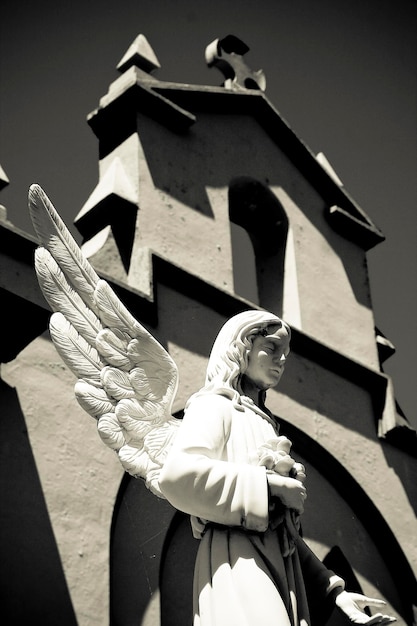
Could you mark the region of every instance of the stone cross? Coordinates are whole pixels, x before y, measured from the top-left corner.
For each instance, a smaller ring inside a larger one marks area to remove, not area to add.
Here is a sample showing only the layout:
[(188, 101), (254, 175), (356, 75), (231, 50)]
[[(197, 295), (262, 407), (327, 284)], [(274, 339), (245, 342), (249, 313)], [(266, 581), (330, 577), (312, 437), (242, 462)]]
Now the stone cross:
[(251, 89), (265, 91), (266, 83), (266, 79), (263, 70), (254, 71), (248, 67), (243, 59), (243, 55), (249, 51), (249, 47), (242, 41), (233, 35), (228, 35), (222, 39), (217, 39), (210, 43), (206, 48), (205, 57), (208, 67), (217, 67), (224, 74), (225, 78), (224, 87), (237, 90), (246, 89)]

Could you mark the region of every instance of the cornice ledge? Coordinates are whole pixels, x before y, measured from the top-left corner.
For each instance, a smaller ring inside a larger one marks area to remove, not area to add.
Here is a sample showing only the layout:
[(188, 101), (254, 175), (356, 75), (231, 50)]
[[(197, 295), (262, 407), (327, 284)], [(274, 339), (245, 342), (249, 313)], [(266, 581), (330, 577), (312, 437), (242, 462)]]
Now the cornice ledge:
[(378, 244), (385, 240), (385, 236), (369, 221), (365, 221), (357, 218), (347, 211), (335, 205), (327, 209), (325, 214), (328, 221), (334, 230), (344, 237), (357, 244), (365, 250), (368, 250)]
[[(184, 133), (196, 120), (194, 115), (171, 100), (156, 92), (155, 87), (160, 82), (136, 67), (131, 67), (111, 85), (108, 92), (100, 101), (99, 107), (92, 111), (87, 117), (87, 121), (97, 137), (108, 144), (105, 153), (110, 151), (131, 134), (136, 131), (136, 113), (140, 112), (153, 119), (175, 132)], [(109, 139), (109, 128), (111, 130)]]
[(0, 221), (0, 248), (2, 253), (29, 265), (33, 265), (34, 251), (39, 244), (35, 235), (33, 235), (15, 226), (10, 221)]

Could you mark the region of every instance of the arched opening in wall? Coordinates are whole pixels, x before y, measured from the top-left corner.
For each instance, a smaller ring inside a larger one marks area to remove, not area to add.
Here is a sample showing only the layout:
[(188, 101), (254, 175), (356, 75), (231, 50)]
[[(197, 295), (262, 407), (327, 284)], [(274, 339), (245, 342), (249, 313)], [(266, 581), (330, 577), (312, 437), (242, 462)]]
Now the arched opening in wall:
[(244, 228), (231, 221), (232, 261), (233, 265), (234, 287), (234, 292), (256, 304), (259, 304), (259, 298), (256, 267), (256, 260), (253, 246), (249, 234)]
[(254, 178), (242, 176), (232, 179), (229, 188), (229, 215), (231, 226), (234, 284), (235, 293), (277, 314), (282, 316), (283, 302), (285, 253), (288, 231), (288, 218), (280, 202), (268, 187)]

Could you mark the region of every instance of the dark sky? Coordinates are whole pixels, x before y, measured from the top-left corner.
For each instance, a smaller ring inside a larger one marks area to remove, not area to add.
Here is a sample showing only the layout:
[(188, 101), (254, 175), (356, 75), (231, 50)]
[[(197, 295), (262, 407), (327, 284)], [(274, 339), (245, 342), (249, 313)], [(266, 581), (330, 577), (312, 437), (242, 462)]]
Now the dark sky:
[(263, 68), (267, 81), (266, 95), (292, 128), (313, 152), (324, 151), (349, 193), (387, 237), (386, 241), (367, 253), (376, 325), (396, 345), (397, 353), (385, 364), (385, 371), (393, 377), (397, 399), (410, 421), (416, 426), (417, 378), (417, 182), (417, 93), (416, 0), (257, 0), (211, 0), (207, 2), (175, 0), (127, 0), (116, 2), (92, 0), (81, 3), (51, 0), (29, 3), (18, 0), (3, 0), (0, 18), (0, 163), (11, 182), (0, 194), (0, 203), (7, 207), (8, 218), (18, 227), (33, 233), (27, 212), (27, 189), (35, 181), (44, 188), (73, 232), (72, 221), (95, 187), (98, 179), (98, 143), (85, 120), (117, 75), (116, 66), (139, 32), (145, 35), (162, 65), (154, 75), (162, 80), (196, 84), (220, 85), (223, 76), (215, 69), (207, 69), (204, 58), (205, 46), (215, 39), (233, 33), (251, 47), (245, 61), (255, 70)]

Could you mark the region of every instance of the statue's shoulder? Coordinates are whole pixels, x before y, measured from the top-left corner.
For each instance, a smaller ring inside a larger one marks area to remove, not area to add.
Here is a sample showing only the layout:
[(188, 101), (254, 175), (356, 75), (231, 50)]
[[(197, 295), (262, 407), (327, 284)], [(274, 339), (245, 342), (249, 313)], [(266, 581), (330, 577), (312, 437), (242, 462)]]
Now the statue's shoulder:
[(227, 392), (226, 393), (202, 390), (192, 396), (187, 404), (186, 413), (195, 413), (226, 418), (231, 418), (232, 415), (235, 409), (235, 403)]

